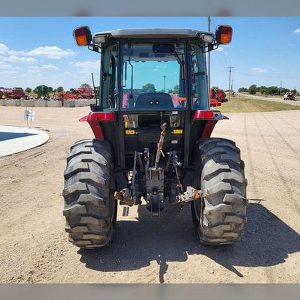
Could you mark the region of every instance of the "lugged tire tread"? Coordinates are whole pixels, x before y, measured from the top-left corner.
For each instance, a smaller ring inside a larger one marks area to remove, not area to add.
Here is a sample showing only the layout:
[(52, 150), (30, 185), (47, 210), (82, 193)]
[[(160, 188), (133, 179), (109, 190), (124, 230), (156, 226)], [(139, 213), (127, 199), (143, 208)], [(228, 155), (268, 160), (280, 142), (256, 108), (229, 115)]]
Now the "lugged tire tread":
[(64, 173), (65, 181), (65, 187), (63, 191), (65, 202), (63, 213), (66, 219), (66, 230), (69, 234), (69, 241), (81, 248), (88, 249), (103, 247), (109, 244), (112, 236), (113, 226), (112, 213), (110, 207), (110, 201), (114, 201), (114, 205), (116, 205), (115, 200), (110, 198), (110, 180), (112, 164), (112, 157), (109, 145), (106, 141), (90, 140), (83, 140), (74, 144), (71, 148), (67, 161), (67, 166)]
[(211, 138), (211, 139), (200, 141), (197, 148), (198, 151), (196, 163), (201, 168), (201, 188), (204, 202), (204, 206), (201, 220), (195, 220), (195, 214), (193, 217), (197, 224), (197, 229), (201, 242), (208, 245), (214, 245), (231, 244), (237, 241), (241, 238), (246, 222), (246, 207), (247, 203), (246, 196), (246, 181), (244, 173), (244, 163), (240, 157), (240, 149), (236, 147), (234, 142), (229, 140), (217, 138)]

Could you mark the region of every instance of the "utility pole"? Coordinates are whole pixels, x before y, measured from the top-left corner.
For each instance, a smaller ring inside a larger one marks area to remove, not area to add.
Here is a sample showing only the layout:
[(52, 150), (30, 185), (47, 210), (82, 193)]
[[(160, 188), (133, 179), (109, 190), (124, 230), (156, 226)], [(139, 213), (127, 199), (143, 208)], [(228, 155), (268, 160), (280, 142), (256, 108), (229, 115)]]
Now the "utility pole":
[(231, 77), (232, 69), (235, 68), (230, 65), (231, 66), (227, 67), (229, 70), (229, 99), (230, 101), (231, 91)]
[(282, 85), (282, 81), (280, 81), (280, 97), (281, 95)]
[(164, 92), (166, 92), (166, 84), (165, 86), (166, 79), (166, 75), (165, 75), (161, 77), (165, 78), (164, 79)]
[[(210, 53), (209, 51), (207, 55), (208, 61), (207, 63), (208, 67), (208, 89), (210, 90), (211, 83), (210, 76)], [(210, 32), (211, 28), (211, 18), (212, 17), (208, 16), (208, 32)]]

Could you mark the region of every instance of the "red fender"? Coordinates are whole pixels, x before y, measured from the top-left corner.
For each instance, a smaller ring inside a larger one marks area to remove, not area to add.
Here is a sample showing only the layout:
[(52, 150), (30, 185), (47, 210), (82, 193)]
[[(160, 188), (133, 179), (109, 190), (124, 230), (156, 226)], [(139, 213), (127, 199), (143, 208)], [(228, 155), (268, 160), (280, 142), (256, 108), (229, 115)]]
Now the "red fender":
[(104, 137), (103, 132), (101, 126), (101, 122), (112, 122), (116, 121), (116, 114), (113, 112), (90, 112), (89, 114), (79, 119), (80, 122), (88, 122), (94, 134), (96, 139), (103, 140), (104, 140)]

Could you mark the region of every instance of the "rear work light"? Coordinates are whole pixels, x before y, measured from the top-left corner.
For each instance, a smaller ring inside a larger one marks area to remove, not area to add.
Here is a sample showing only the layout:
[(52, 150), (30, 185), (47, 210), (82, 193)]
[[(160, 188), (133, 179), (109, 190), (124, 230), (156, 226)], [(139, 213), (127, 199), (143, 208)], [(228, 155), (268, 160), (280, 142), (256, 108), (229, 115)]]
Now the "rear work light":
[(79, 27), (75, 29), (74, 28), (73, 35), (78, 46), (86, 46), (90, 45), (90, 44), (92, 40), (92, 35), (89, 27), (87, 26), (82, 26), (84, 27)]
[(217, 27), (216, 34), (216, 39), (219, 45), (220, 44), (229, 44), (231, 42), (232, 38), (232, 27), (228, 25), (221, 25)]

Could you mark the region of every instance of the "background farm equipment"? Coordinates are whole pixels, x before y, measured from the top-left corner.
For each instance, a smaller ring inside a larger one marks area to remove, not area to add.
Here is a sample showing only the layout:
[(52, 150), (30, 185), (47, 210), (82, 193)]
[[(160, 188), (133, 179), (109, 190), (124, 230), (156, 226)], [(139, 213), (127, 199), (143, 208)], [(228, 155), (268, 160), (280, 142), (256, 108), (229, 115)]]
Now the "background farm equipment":
[(0, 90), (0, 99), (29, 99), (29, 97), (24, 91), (22, 88), (5, 88), (1, 87)]
[(81, 87), (76, 90), (78, 91), (81, 98), (86, 99), (93, 99), (95, 95), (94, 94), (94, 90), (92, 88), (86, 87)]
[(295, 101), (295, 96), (293, 92), (287, 92), (284, 96), (284, 100), (290, 100)]
[(229, 101), (227, 100), (225, 92), (221, 89), (215, 88), (211, 88), (209, 92), (210, 100), (210, 106), (212, 107), (221, 106), (222, 104), (223, 103)]
[(81, 87), (77, 89), (71, 89), (70, 92), (60, 92), (56, 95), (56, 99), (59, 100), (68, 100), (87, 99), (93, 99), (95, 96), (94, 91), (92, 88), (88, 87)]

